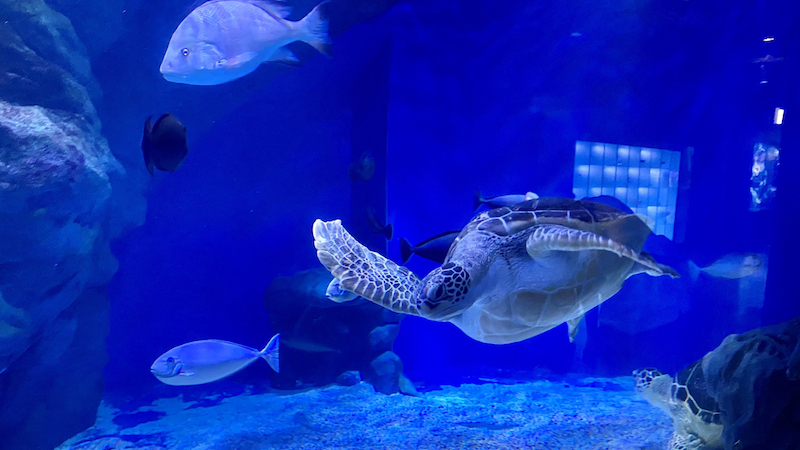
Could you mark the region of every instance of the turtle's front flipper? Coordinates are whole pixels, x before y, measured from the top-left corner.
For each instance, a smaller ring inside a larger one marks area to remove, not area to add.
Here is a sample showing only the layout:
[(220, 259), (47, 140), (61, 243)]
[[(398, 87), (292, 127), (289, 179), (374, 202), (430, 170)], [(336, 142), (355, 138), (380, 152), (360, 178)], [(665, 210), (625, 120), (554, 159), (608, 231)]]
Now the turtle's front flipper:
[(673, 435), (668, 444), (668, 450), (701, 450), (705, 448), (704, 443), (699, 437), (694, 434), (681, 431), (676, 431)]
[(649, 255), (643, 256), (627, 246), (613, 240), (592, 232), (575, 229), (559, 225), (544, 225), (536, 227), (527, 240), (526, 245), (527, 253), (533, 258), (537, 258), (550, 251), (567, 251), (600, 250), (608, 251), (629, 259), (642, 266), (647, 273), (654, 276), (665, 275), (676, 276), (677, 272), (667, 266), (659, 264)]
[(317, 250), (318, 259), (331, 273), (335, 278), (339, 279), (342, 287), (386, 308), (396, 312), (414, 315), (419, 315), (415, 300), (421, 281), (417, 276), (404, 267), (399, 266), (381, 255), (371, 251), (354, 239), (343, 227), (340, 220), (325, 222), (317, 219), (313, 225), (314, 244)]

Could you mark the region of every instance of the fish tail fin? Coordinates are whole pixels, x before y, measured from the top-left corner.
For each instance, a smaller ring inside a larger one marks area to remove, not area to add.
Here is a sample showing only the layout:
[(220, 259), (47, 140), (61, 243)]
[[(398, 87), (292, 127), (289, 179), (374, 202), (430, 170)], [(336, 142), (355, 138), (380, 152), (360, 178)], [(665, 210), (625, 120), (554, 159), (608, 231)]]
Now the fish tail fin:
[(480, 190), (476, 190), (473, 200), (474, 209), (478, 209), (485, 201)]
[(690, 260), (688, 263), (689, 271), (692, 281), (696, 281), (699, 277), (703, 269), (698, 266), (697, 264)]
[(384, 227), (383, 233), (388, 241), (391, 241), (393, 236), (393, 224), (389, 224)]
[(280, 336), (280, 332), (272, 337), (264, 349), (260, 352), (260, 356), (265, 359), (270, 366), (276, 373), (280, 373), (279, 352)]
[(150, 136), (152, 132), (152, 128), (151, 121), (152, 115), (146, 119), (144, 127), (143, 137), (142, 142), (142, 149), (146, 167), (150, 175), (153, 176), (154, 172), (154, 164), (151, 155), (151, 141)]
[(321, 53), (329, 57), (332, 55), (331, 40), (328, 32), (329, 26), (327, 10), (330, 3), (329, 1), (324, 1), (315, 7), (306, 17), (301, 20), (301, 28), (305, 31), (305, 35), (302, 40), (313, 47)]
[(413, 254), (414, 253), (414, 249), (410, 242), (404, 238), (400, 238), (400, 244), (399, 242), (400, 249), (401, 259), (404, 264), (408, 261)]

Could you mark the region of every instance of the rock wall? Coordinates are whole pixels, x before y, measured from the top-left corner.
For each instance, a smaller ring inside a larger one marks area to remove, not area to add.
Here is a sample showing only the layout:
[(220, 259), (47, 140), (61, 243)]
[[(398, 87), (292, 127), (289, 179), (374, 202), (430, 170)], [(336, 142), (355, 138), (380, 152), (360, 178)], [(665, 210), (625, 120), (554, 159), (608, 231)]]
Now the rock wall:
[(118, 267), (109, 247), (109, 241), (121, 232), (143, 222), (143, 199), (128, 204), (137, 206), (109, 221), (115, 204), (125, 203), (120, 196), (136, 197), (134, 191), (113, 190), (114, 180), (125, 179), (125, 170), (111, 152), (100, 130), (100, 123), (92, 99), (100, 95), (99, 86), (92, 75), (88, 57), (69, 20), (40, 0), (0, 0), (0, 395), (4, 400), (0, 415), (0, 448), (48, 449), (92, 424), (102, 394), (108, 300), (104, 289)]

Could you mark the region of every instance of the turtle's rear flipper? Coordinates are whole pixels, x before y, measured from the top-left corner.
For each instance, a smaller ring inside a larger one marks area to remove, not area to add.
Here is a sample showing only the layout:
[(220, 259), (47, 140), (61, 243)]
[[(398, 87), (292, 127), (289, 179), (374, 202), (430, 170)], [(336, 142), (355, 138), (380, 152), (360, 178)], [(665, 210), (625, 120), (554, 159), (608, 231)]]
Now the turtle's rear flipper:
[[(647, 260), (652, 264), (648, 265), (645, 265), (637, 263), (640, 267), (632, 269), (632, 274), (637, 273), (645, 272), (652, 276), (668, 275), (672, 278), (679, 278), (680, 274), (670, 266), (659, 263), (647, 252), (640, 252), (640, 258)], [(657, 266), (658, 270), (654, 270), (650, 267)]]
[(658, 263), (647, 253), (640, 254), (629, 247), (618, 242), (595, 233), (571, 228), (559, 225), (544, 225), (536, 227), (527, 240), (526, 249), (531, 258), (538, 258), (550, 251), (567, 251), (600, 250), (608, 251), (632, 260), (641, 267), (637, 270), (635, 265), (633, 273), (646, 272), (652, 276), (669, 275), (675, 277), (680, 276), (672, 268)]
[(415, 300), (421, 281), (417, 276), (404, 267), (399, 266), (381, 255), (371, 251), (354, 239), (343, 227), (340, 220), (325, 222), (318, 219), (313, 225), (314, 244), (317, 250), (318, 259), (331, 273), (336, 278), (340, 280), (341, 287), (395, 312), (415, 315), (419, 315)]

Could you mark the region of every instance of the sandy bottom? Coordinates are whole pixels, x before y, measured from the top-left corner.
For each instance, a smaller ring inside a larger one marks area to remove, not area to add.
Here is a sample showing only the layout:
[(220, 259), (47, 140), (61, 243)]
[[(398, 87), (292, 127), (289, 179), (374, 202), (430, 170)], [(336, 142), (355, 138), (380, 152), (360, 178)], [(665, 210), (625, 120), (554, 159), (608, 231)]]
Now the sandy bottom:
[(656, 450), (664, 448), (672, 429), (669, 417), (634, 394), (630, 378), (583, 378), (570, 381), (541, 380), (512, 384), (466, 384), (456, 387), (447, 386), (426, 392), (417, 397), (377, 394), (369, 384), (363, 383), (350, 387), (333, 386), (289, 394), (245, 392), (234, 396), (215, 395), (198, 401), (185, 400), (183, 396), (157, 399), (148, 405), (125, 411), (102, 404), (95, 426), (67, 441), (56, 450), (167, 449), (171, 450), (342, 449), (582, 449)]

